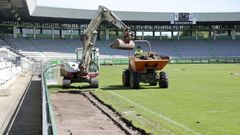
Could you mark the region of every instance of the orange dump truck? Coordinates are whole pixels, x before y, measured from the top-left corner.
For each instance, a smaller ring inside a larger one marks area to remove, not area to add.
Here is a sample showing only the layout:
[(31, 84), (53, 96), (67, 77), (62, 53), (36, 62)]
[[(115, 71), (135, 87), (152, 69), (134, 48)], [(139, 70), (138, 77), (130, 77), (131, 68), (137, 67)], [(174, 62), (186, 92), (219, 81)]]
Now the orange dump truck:
[[(162, 71), (165, 66), (170, 62), (170, 58), (167, 56), (162, 56), (154, 57), (144, 56), (147, 58), (138, 58), (134, 56), (129, 56), (129, 64), (128, 68), (123, 71), (122, 76), (122, 82), (123, 86), (127, 87), (131, 86), (130, 87), (134, 89), (138, 89), (140, 86), (140, 82), (147, 83), (149, 83), (149, 85), (155, 86), (158, 84), (159, 84), (159, 88), (168, 88), (168, 77), (166, 72)], [(151, 46), (149, 42), (145, 40), (144, 40), (140, 42), (145, 42), (149, 44)], [(151, 47), (150, 46), (150, 50), (147, 54), (153, 54), (151, 53)]]

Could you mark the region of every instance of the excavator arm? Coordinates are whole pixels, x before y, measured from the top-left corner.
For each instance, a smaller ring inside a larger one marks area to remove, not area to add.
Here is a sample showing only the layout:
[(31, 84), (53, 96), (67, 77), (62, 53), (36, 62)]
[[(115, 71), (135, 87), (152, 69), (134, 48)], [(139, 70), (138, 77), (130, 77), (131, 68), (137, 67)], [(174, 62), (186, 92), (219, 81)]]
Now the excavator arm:
[(126, 26), (112, 11), (107, 8), (103, 6), (99, 6), (99, 8), (96, 14), (92, 19), (86, 30), (81, 38), (81, 40), (84, 46), (83, 49), (82, 59), (80, 64), (79, 67), (78, 77), (85, 76), (88, 74), (89, 65), (91, 60), (91, 55), (93, 46), (95, 46), (95, 44), (97, 36), (97, 30), (99, 27), (101, 23), (101, 22), (106, 21), (111, 23), (118, 28), (122, 30), (124, 34), (122, 39), (118, 39), (117, 42), (114, 42), (114, 45), (111, 45), (112, 48), (117, 48), (115, 47), (116, 43), (118, 47), (120, 43), (121, 44), (120, 46), (124, 46), (122, 48), (120, 47), (116, 49), (133, 49), (134, 47), (134, 42), (131, 42), (132, 37), (129, 27)]

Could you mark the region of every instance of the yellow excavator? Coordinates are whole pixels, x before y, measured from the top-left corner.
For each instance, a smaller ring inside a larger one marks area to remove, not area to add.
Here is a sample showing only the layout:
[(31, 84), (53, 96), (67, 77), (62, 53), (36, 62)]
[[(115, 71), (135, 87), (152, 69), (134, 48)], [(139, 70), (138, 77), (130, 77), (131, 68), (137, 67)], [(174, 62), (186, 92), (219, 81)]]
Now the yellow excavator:
[(116, 49), (132, 50), (135, 46), (132, 36), (130, 32), (130, 28), (123, 23), (112, 11), (107, 8), (103, 6), (99, 6), (99, 9), (98, 9), (96, 14), (92, 19), (86, 30), (81, 38), (82, 43), (84, 48), (80, 48), (76, 49), (76, 53), (77, 59), (75, 62), (69, 62), (66, 64), (61, 65), (60, 72), (61, 72), (61, 76), (63, 76), (63, 87), (65, 88), (69, 88), (71, 84), (76, 82), (79, 83), (84, 82), (88, 82), (92, 88), (98, 88), (99, 62), (99, 50), (95, 46), (97, 35), (97, 30), (102, 22), (106, 21), (110, 23), (118, 28), (123, 31), (123, 37), (122, 39), (118, 39), (111, 44), (110, 47)]

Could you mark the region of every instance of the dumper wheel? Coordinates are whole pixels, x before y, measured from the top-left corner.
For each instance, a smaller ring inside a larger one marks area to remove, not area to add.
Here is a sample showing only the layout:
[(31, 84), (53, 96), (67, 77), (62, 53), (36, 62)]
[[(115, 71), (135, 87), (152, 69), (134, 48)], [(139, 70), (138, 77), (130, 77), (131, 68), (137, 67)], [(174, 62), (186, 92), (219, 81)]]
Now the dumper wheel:
[(166, 72), (160, 72), (160, 77), (159, 84), (159, 88), (168, 88), (168, 77)]
[(91, 79), (90, 77), (90, 87), (93, 88), (98, 88), (99, 86), (98, 79), (96, 77), (92, 77)]
[(139, 88), (139, 84), (140, 82), (139, 81), (138, 74), (134, 72), (131, 72), (130, 75), (130, 87), (134, 89), (138, 89)]
[(63, 88), (67, 89), (70, 88), (71, 80), (66, 78), (63, 78), (63, 80), (62, 84)]
[(128, 70), (124, 70), (126, 71), (123, 71), (122, 76), (122, 82), (123, 86), (127, 87), (130, 86), (130, 74)]

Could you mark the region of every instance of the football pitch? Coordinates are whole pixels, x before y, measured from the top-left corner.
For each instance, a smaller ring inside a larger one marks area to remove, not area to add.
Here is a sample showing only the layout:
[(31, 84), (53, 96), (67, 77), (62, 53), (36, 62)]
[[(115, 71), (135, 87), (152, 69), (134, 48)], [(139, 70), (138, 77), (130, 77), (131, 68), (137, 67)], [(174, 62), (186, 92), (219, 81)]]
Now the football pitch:
[(240, 65), (238, 64), (170, 64), (166, 66), (165, 70), (168, 74), (169, 78), (169, 89), (159, 89), (158, 86), (148, 86), (148, 84), (141, 84), (140, 89), (131, 89), (122, 87), (121, 78), (123, 69), (127, 67), (127, 65), (117, 66), (101, 66), (100, 79), (100, 88), (94, 91), (95, 95), (106, 103), (110, 105), (119, 112), (124, 117), (130, 120), (136, 126), (145, 129), (148, 133), (159, 134), (193, 134), (216, 135), (231, 135), (240, 133)]

